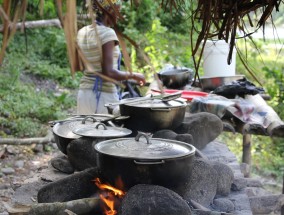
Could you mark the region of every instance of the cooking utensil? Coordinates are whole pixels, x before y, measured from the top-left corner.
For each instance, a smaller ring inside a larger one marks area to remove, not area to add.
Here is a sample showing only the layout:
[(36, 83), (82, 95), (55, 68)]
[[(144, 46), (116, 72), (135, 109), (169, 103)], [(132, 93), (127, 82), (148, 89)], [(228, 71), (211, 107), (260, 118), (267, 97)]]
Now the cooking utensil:
[(53, 133), (55, 141), (60, 151), (64, 153), (65, 154), (67, 153), (66, 148), (71, 141), (80, 138), (81, 136), (76, 134), (72, 132), (73, 129), (84, 126), (96, 123), (96, 122), (100, 122), (107, 121), (113, 119), (115, 119), (114, 115), (104, 114), (95, 114), (91, 116), (89, 115), (88, 114), (87, 118), (84, 116), (80, 116), (68, 118), (64, 120), (57, 121), (55, 124), (51, 123)]
[(158, 75), (159, 79), (161, 80), (164, 86), (170, 89), (181, 89), (191, 82), (193, 77), (193, 70), (192, 70), (188, 68), (174, 68), (175, 67), (159, 72)]
[(209, 91), (213, 90), (220, 86), (225, 85), (237, 80), (242, 79), (246, 76), (242, 75), (235, 75), (233, 76), (215, 77), (200, 77), (200, 82), (202, 90)]
[(176, 93), (164, 95), (165, 94), (157, 95), (152, 95), (149, 97), (145, 96), (147, 97), (132, 98), (126, 99), (121, 100), (120, 102), (112, 103), (105, 104), (106, 107), (111, 106), (126, 104), (128, 104), (140, 102), (149, 100), (160, 99), (162, 101), (170, 101), (175, 99), (181, 97), (181, 92), (176, 92)]
[(121, 115), (127, 114), (130, 118), (124, 121), (124, 127), (132, 130), (132, 135), (136, 135), (137, 131), (148, 132), (154, 132), (163, 129), (174, 129), (179, 126), (182, 122), (184, 118), (187, 105), (186, 101), (182, 99), (177, 99), (165, 102), (158, 99), (156, 100), (140, 101), (140, 102), (124, 104), (119, 105)]
[(132, 131), (128, 129), (124, 128), (116, 127), (109, 127), (105, 125), (106, 124), (100, 122), (94, 125), (90, 125), (86, 127), (81, 127), (73, 129), (72, 132), (78, 135), (87, 137), (106, 138), (124, 137), (132, 133)]
[(122, 179), (123, 185), (127, 189), (137, 184), (154, 184), (164, 186), (170, 189), (177, 191), (186, 184), (191, 173), (193, 160), (195, 152), (195, 149), (192, 145), (179, 141), (155, 138), (149, 138), (145, 133), (140, 133), (134, 138), (121, 138), (104, 141), (98, 143), (94, 146), (96, 151), (98, 154), (98, 161), (97, 165), (103, 176), (109, 183), (114, 184), (117, 179)]

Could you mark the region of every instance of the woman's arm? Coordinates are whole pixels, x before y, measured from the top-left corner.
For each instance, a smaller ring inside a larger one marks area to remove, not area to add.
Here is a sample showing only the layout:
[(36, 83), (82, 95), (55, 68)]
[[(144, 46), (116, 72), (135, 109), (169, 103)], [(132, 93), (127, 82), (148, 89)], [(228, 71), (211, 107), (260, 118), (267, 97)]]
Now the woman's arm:
[(115, 41), (111, 41), (106, 43), (102, 46), (102, 73), (107, 76), (116, 80), (120, 81), (124, 80), (133, 79), (140, 83), (142, 85), (144, 85), (146, 83), (145, 79), (143, 75), (139, 73), (132, 73), (120, 71), (116, 69), (113, 68), (113, 52), (115, 45)]

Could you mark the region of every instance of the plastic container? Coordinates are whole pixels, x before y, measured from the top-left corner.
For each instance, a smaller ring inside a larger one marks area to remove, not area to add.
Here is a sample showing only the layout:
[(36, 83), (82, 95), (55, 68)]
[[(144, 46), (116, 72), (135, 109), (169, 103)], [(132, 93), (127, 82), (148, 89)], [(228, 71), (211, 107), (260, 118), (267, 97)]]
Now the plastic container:
[(178, 92), (182, 92), (181, 97), (182, 98), (186, 99), (187, 101), (191, 101), (196, 97), (204, 97), (208, 96), (208, 93), (204, 92), (196, 91), (180, 90), (165, 89), (164, 92), (167, 93), (171, 94), (174, 93)]
[(207, 77), (216, 77), (233, 76), (235, 75), (236, 61), (236, 50), (234, 49), (233, 51), (231, 63), (232, 64), (228, 65), (227, 60), (229, 52), (229, 44), (227, 43), (223, 40), (210, 40), (208, 41), (207, 41), (204, 48), (203, 59), (204, 76)]

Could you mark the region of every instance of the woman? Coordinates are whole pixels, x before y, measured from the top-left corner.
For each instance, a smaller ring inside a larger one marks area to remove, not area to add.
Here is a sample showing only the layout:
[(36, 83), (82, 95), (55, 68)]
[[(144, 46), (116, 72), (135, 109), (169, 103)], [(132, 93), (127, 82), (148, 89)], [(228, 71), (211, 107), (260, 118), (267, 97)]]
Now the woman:
[[(119, 70), (120, 52), (118, 44), (119, 42), (115, 31), (110, 27), (116, 25), (117, 17), (113, 7), (116, 7), (119, 11), (120, 5), (120, 0), (111, 0), (112, 4), (111, 6), (108, 0), (93, 0), (93, 8), (96, 13), (97, 17), (95, 26), (93, 25), (86, 26), (79, 30), (77, 38), (78, 44), (85, 56), (96, 72), (100, 72), (104, 75), (115, 80), (119, 81), (131, 79), (136, 80), (139, 84), (144, 85), (146, 80), (142, 74), (125, 72)], [(94, 73), (88, 71), (84, 71), (84, 75), (81, 80), (77, 100), (77, 113), (80, 114), (108, 113), (107, 109), (104, 105), (107, 103), (111, 103), (119, 101), (119, 96), (117, 86), (110, 82), (103, 80), (99, 77), (94, 75)]]

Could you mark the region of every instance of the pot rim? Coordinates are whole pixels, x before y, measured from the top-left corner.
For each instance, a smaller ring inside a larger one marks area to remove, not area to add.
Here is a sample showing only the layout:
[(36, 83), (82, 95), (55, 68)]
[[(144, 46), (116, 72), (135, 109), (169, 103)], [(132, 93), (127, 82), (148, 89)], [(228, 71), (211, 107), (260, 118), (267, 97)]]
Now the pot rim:
[[(118, 138), (102, 141), (94, 145), (95, 150), (100, 154), (115, 157), (127, 159), (131, 159), (149, 161), (165, 160), (165, 159), (169, 160), (174, 159), (181, 158), (194, 155), (196, 150), (196, 149), (193, 145), (183, 142), (175, 140), (164, 139), (160, 138), (153, 138), (150, 140), (157, 142), (163, 142), (161, 143), (167, 142), (161, 147), (166, 147), (167, 152), (163, 154), (163, 153), (159, 154), (159, 148), (155, 149), (155, 148), (150, 149), (145, 147), (146, 150), (141, 150), (138, 148), (124, 147), (127, 146), (123, 144), (123, 142), (130, 143), (126, 141), (135, 141), (135, 138)], [(175, 152), (171, 154), (169, 152), (174, 144), (177, 147)], [(186, 150), (182, 152), (185, 148)]]

